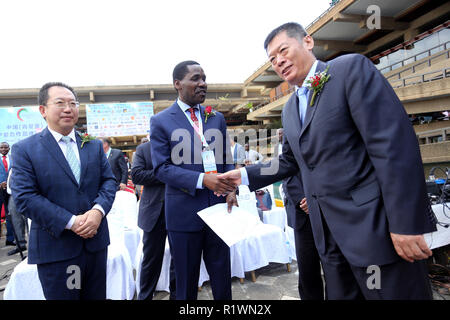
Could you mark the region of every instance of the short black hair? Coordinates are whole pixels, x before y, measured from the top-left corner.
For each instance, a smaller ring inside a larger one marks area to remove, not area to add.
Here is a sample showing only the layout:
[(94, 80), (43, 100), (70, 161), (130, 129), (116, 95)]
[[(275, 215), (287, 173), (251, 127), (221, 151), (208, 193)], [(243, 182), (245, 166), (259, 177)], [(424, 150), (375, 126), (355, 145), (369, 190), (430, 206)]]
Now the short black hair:
[(72, 92), (76, 100), (78, 100), (77, 95), (73, 88), (68, 85), (61, 82), (50, 82), (45, 84), (44, 84), (41, 88), (39, 92), (38, 99), (38, 104), (41, 105), (46, 105), (47, 102), (49, 97), (48, 95), (48, 91), (50, 88), (55, 86), (62, 87), (66, 88)]
[(174, 84), (175, 80), (181, 80), (185, 77), (188, 72), (188, 68), (186, 68), (190, 65), (201, 65), (197, 62), (192, 60), (188, 60), (179, 63), (176, 65), (173, 71), (173, 82)]
[(297, 39), (300, 43), (301, 42), (303, 38), (307, 35), (307, 33), (303, 26), (298, 23), (294, 22), (288, 22), (272, 30), (266, 38), (264, 42), (264, 48), (267, 52), (267, 48), (270, 43), (276, 36), (282, 32), (286, 31), (288, 37)]

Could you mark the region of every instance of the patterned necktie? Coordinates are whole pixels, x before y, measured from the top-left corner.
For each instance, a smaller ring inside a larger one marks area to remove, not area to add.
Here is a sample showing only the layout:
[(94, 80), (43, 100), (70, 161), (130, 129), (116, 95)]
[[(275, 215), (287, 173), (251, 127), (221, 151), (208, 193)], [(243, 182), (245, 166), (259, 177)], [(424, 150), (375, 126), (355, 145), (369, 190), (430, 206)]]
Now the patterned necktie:
[(63, 136), (61, 139), (66, 145), (66, 159), (78, 183), (80, 182), (80, 164), (71, 145), (71, 138), (67, 136)]
[(191, 119), (197, 127), (199, 126), (198, 119), (195, 114), (195, 110), (198, 108), (192, 108), (192, 107), (188, 109), (191, 115)]
[(8, 164), (6, 158), (5, 154), (4, 156), (3, 154), (3, 164), (5, 168), (5, 171), (8, 172)]

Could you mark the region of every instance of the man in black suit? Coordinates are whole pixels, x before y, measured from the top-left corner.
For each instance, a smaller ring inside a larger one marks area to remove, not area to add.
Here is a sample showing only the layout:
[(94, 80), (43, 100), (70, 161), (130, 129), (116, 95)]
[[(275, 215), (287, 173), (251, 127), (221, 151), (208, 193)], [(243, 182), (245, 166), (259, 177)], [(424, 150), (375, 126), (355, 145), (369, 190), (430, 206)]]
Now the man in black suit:
[(114, 175), (116, 179), (117, 189), (120, 190), (125, 190), (127, 185), (128, 177), (128, 170), (126, 162), (121, 150), (117, 149), (110, 148), (111, 142), (110, 138), (99, 138), (103, 143), (103, 148)]
[[(160, 274), (162, 265), (167, 234), (164, 213), (165, 185), (155, 177), (152, 163), (150, 142), (145, 142), (137, 147), (136, 153), (133, 158), (131, 173), (132, 180), (135, 185), (143, 185), (144, 187), (140, 200), (138, 220), (138, 226), (144, 231), (143, 238), (143, 257), (141, 269), (139, 300), (151, 300), (157, 284)], [(175, 273), (173, 264), (171, 258), (170, 271), (170, 299), (175, 300)]]
[[(299, 295), (302, 300), (324, 300), (324, 288), (321, 274), (320, 259), (314, 240), (307, 203), (304, 192), (300, 173), (283, 180), (283, 189), (285, 196), (284, 200), (288, 219), (288, 225), (293, 228), (294, 232), (295, 243), (297, 262), (299, 275), (298, 284)], [(281, 147), (283, 137), (283, 128), (277, 130)]]

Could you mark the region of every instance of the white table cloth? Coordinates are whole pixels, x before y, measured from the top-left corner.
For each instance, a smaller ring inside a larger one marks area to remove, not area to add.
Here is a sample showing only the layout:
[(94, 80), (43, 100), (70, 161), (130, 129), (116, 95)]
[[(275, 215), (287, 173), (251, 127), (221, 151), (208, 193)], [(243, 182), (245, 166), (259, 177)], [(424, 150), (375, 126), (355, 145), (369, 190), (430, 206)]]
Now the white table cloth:
[[(157, 283), (155, 291), (163, 291), (170, 292), (169, 288), (170, 284), (170, 263), (171, 257), (170, 250), (167, 238), (166, 237), (166, 242), (163, 260), (160, 276)], [(136, 267), (137, 265), (136, 274), (136, 292), (138, 296), (140, 289), (140, 281), (141, 267), (143, 255), (143, 245), (142, 240), (138, 247), (135, 262)], [(200, 268), (200, 273), (198, 285), (201, 286), (204, 282), (209, 280), (209, 276), (206, 269), (203, 259), (202, 258)]]
[[(132, 300), (135, 292), (135, 283), (133, 275), (134, 264), (137, 248), (140, 241), (140, 234), (137, 224), (137, 201), (135, 195), (129, 192), (123, 191), (118, 191), (114, 202), (112, 208), (107, 216), (110, 239), (111, 244), (108, 246), (107, 269), (107, 299), (120, 300), (126, 299)], [(26, 259), (16, 266), (5, 289), (4, 300), (40, 300), (44, 299), (41, 285), (38, 277), (36, 265), (28, 265)]]
[[(230, 247), (230, 255), (231, 277), (245, 278), (245, 272), (252, 271), (268, 265), (270, 262), (279, 263), (290, 263), (292, 259), (290, 247), (285, 234), (279, 227), (266, 224), (260, 222), (249, 234), (247, 238), (237, 243)], [(160, 277), (157, 284), (156, 291), (165, 291), (169, 293), (170, 252), (167, 240), (166, 245), (161, 272)], [(138, 254), (136, 257), (137, 272), (136, 277), (136, 291), (139, 292), (140, 270), (142, 259), (142, 241), (138, 249)], [(201, 259), (200, 273), (198, 285), (202, 286), (209, 278), (203, 259)]]
[(278, 227), (282, 230), (284, 230), (287, 224), (287, 216), (285, 208), (279, 207), (275, 207), (274, 203), (271, 210), (267, 211), (263, 211), (263, 222), (266, 224), (270, 224)]
[[(133, 299), (135, 288), (135, 284), (129, 255), (124, 245), (111, 245), (108, 247), (107, 268), (107, 291), (106, 295), (107, 299), (120, 300), (129, 300)], [(37, 265), (28, 263), (26, 258), (16, 266), (5, 289), (3, 300), (45, 300), (41, 284), (38, 277)]]

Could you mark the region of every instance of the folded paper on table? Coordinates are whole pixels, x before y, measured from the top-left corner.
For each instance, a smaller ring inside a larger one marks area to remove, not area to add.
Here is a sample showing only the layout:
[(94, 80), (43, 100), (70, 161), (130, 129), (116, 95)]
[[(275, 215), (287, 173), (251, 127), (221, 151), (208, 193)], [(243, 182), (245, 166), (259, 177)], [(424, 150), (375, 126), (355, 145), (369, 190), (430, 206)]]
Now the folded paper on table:
[(230, 247), (234, 244), (246, 238), (252, 229), (257, 225), (262, 223), (258, 218), (245, 210), (238, 207), (233, 206), (231, 214), (228, 212), (226, 203), (220, 203), (202, 210), (197, 213), (204, 222)]

